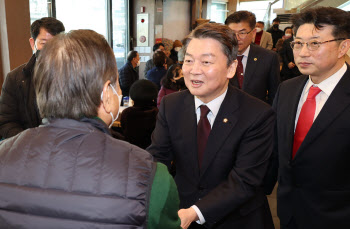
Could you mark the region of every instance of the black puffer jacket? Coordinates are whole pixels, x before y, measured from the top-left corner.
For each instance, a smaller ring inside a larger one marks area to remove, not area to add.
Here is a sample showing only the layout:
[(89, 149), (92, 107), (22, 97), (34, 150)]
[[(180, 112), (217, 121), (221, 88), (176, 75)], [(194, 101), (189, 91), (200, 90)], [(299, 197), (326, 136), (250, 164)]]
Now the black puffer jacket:
[(3, 84), (0, 99), (0, 135), (4, 138), (8, 138), (13, 136), (26, 129), (36, 127), (41, 124), (41, 120), (37, 106), (34, 88), (32, 80), (32, 77), (36, 60), (34, 53), (28, 63), (20, 66), (15, 69), (8, 74)]
[(152, 156), (145, 151), (128, 143), (114, 139), (107, 132), (106, 125), (99, 120), (89, 119), (78, 121), (66, 119), (59, 119), (51, 122), (50, 124), (27, 130), (14, 137), (0, 142), (0, 228), (17, 228), (34, 229), (46, 228), (74, 229), (81, 228), (146, 228), (147, 211), (149, 194), (156, 165), (152, 160)]

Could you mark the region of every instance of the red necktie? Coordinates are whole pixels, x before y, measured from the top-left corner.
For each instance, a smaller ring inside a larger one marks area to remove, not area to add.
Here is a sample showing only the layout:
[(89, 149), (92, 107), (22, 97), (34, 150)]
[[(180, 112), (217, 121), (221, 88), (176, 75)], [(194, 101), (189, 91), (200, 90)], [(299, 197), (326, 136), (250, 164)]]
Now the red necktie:
[(200, 108), (201, 112), (200, 119), (197, 125), (197, 139), (198, 153), (198, 157), (199, 165), (201, 168), (201, 164), (203, 157), (203, 156), (206, 146), (208, 137), (211, 130), (211, 127), (208, 119), (207, 116), (210, 111), (210, 109), (205, 105), (201, 105)]
[(236, 71), (236, 75), (238, 79), (239, 84), (239, 88), (242, 88), (243, 84), (243, 80), (244, 76), (243, 74), (244, 70), (243, 71), (243, 66), (242, 62), (243, 56), (237, 56), (238, 63)]
[(315, 116), (316, 102), (315, 98), (320, 91), (322, 90), (317, 87), (313, 87), (312, 85), (309, 90), (308, 96), (301, 109), (294, 135), (293, 149), (292, 158), (294, 159), (295, 155), (313, 123), (314, 117)]

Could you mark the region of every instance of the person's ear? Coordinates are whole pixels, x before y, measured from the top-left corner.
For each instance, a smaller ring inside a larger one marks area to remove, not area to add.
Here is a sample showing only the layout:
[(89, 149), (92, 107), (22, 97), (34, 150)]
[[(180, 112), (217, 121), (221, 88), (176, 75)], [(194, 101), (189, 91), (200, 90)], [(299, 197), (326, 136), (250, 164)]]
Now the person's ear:
[(106, 113), (110, 113), (112, 110), (112, 104), (110, 92), (109, 88), (110, 82), (111, 84), (110, 80), (107, 80), (103, 87), (103, 92), (101, 100), (102, 102), (102, 106)]
[(340, 58), (347, 54), (348, 51), (350, 47), (350, 39), (345, 39), (347, 40), (342, 41), (339, 47), (338, 59), (339, 58)]
[(29, 40), (29, 42), (33, 52), (37, 51), (35, 49), (35, 42), (33, 38), (31, 37)]
[(228, 72), (227, 77), (229, 79), (233, 78), (236, 72), (237, 67), (238, 63), (237, 59), (236, 61), (235, 59), (230, 65), (228, 68)]

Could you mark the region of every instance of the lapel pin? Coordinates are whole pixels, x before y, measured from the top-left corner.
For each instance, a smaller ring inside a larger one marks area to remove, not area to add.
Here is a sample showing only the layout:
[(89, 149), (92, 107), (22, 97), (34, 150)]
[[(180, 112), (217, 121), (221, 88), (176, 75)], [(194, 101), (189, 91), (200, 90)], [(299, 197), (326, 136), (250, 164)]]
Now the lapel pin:
[(257, 61), (257, 58), (254, 58), (254, 61)]
[(225, 117), (223, 120), (224, 123), (227, 123), (228, 121), (227, 117), (226, 119)]

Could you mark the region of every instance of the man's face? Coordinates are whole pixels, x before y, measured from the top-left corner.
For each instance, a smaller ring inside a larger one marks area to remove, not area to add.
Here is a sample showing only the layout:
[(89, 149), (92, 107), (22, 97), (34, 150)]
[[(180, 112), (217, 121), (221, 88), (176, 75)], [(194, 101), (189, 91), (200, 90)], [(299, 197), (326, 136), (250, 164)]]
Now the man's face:
[(255, 37), (256, 32), (254, 28), (252, 30), (250, 27), (248, 22), (241, 22), (239, 23), (231, 23), (228, 25), (236, 34), (238, 42), (238, 54), (241, 55), (244, 53), (244, 52), (252, 42), (254, 35)]
[(35, 39), (31, 38), (29, 40), (33, 51), (36, 52), (37, 50), (41, 50), (44, 46), (48, 40), (52, 39), (53, 37), (46, 29), (42, 28), (40, 28), (40, 32), (35, 41), (33, 40)]
[(261, 28), (259, 29), (264, 30), (264, 25), (260, 23), (256, 23), (256, 28)]
[[(334, 41), (321, 44), (317, 50), (311, 51), (306, 47), (306, 43), (300, 50), (293, 49), (294, 56), (296, 65), (297, 65), (301, 73), (305, 75), (309, 75), (314, 83), (318, 83), (324, 80), (335, 73), (344, 63), (344, 58), (342, 58), (344, 54), (344, 48), (341, 48), (340, 42)], [(296, 35), (295, 42), (309, 42), (307, 43), (316, 42), (322, 42), (331, 40), (335, 39), (332, 34), (333, 26), (329, 25), (325, 25), (321, 30), (317, 30), (313, 24), (304, 24), (298, 28)]]
[(138, 52), (135, 58), (134, 59), (136, 65), (140, 59), (139, 54)]
[(198, 97), (202, 102), (207, 103), (221, 95), (227, 88), (229, 79), (234, 76), (236, 69), (237, 61), (235, 61), (227, 68), (227, 58), (222, 49), (222, 45), (216, 40), (209, 38), (199, 39), (195, 38), (190, 41), (186, 51), (184, 63), (182, 68), (186, 86), (192, 94)]

